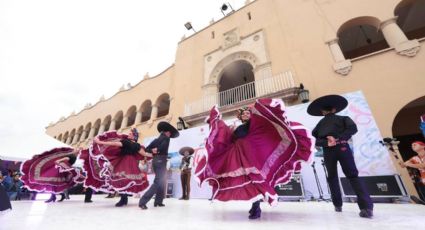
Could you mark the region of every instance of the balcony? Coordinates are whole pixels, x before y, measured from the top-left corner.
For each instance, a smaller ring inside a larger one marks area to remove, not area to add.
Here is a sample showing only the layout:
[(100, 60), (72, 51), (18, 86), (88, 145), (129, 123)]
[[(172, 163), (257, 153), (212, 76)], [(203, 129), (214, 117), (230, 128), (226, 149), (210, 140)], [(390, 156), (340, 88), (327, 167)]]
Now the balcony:
[(209, 111), (214, 105), (218, 105), (223, 115), (233, 113), (240, 107), (254, 103), (255, 99), (272, 97), (273, 98), (280, 98), (286, 101), (293, 101), (298, 99), (299, 88), (295, 84), (293, 77), (292, 72), (286, 71), (275, 76), (252, 82), (221, 92), (205, 96), (199, 100), (186, 104), (185, 107), (183, 119), (189, 124), (193, 125), (202, 121), (207, 116)]

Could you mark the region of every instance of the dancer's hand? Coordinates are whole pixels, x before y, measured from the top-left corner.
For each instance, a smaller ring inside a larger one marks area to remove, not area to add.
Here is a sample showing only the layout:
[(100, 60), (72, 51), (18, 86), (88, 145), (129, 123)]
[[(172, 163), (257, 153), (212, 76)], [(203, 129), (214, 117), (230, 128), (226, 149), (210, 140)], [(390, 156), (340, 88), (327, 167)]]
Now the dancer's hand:
[(152, 151), (153, 154), (158, 154), (158, 149), (157, 148), (153, 148)]
[(327, 136), (328, 142), (328, 146), (333, 147), (331, 146), (336, 146), (336, 139), (332, 136)]
[(96, 143), (99, 144), (100, 140), (99, 141), (98, 137), (96, 137), (92, 140)]

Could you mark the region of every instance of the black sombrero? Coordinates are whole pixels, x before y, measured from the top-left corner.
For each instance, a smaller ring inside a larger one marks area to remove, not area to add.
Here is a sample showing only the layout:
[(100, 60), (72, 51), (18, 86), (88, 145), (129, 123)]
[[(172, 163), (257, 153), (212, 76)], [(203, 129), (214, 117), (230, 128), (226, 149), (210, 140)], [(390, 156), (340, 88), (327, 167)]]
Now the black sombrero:
[(180, 155), (184, 155), (185, 152), (189, 152), (189, 155), (192, 155), (194, 153), (194, 149), (191, 147), (184, 147), (180, 149), (179, 152)]
[(179, 133), (177, 129), (173, 126), (167, 122), (163, 121), (162, 121), (157, 124), (157, 129), (159, 132), (163, 132), (167, 131), (171, 132), (171, 138), (175, 138), (179, 136)]
[(339, 95), (327, 95), (316, 99), (309, 105), (307, 109), (307, 113), (313, 116), (323, 116), (322, 111), (323, 108), (335, 108), (337, 113), (343, 110), (347, 107), (348, 103), (348, 101), (343, 97)]

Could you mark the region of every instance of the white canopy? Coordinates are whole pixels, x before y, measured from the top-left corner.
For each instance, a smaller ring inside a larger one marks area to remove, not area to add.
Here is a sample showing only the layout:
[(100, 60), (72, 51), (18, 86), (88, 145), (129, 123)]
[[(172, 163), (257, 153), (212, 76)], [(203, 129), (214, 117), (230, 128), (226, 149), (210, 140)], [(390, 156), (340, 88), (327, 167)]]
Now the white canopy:
[(16, 138), (8, 138), (10, 139), (0, 141), (0, 159), (5, 160), (20, 161), (24, 160), (29, 159), (34, 155), (39, 154), (45, 151), (58, 147), (67, 147), (67, 145), (51, 137), (44, 133), (40, 134), (41, 135), (28, 136), (24, 138), (20, 138), (18, 141)]

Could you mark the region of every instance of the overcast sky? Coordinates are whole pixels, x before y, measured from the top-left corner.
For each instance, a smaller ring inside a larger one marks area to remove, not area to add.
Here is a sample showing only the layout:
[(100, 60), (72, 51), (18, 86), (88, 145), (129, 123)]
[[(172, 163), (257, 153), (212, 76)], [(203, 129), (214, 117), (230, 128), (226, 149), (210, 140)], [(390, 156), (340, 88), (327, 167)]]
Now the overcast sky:
[(229, 2), (236, 10), (244, 5), (245, 0), (228, 0), (224, 1), (210, 0), (82, 0), (0, 0), (0, 156), (28, 157), (52, 147), (51, 138), (45, 136), (45, 127), (52, 121), (56, 121), (62, 116), (67, 116), (73, 111), (79, 112), (86, 103), (95, 103), (103, 94), (107, 98), (116, 93), (123, 84), (131, 83), (133, 85), (141, 80), (147, 71), (153, 76), (161, 72), (174, 62), (176, 47), (183, 35), (189, 36), (194, 32), (185, 30), (184, 23), (191, 21), (194, 28), (199, 30), (207, 26), (212, 18), (217, 20), (223, 17), (220, 8), (223, 2)]

